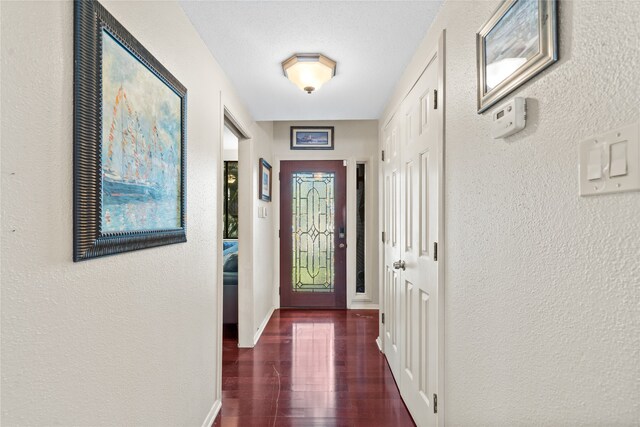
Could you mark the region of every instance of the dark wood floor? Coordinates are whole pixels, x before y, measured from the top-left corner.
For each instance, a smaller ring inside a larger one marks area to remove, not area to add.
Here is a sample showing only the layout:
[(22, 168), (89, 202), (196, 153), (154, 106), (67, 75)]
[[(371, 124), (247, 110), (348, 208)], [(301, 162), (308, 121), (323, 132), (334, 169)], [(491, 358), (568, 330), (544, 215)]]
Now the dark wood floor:
[(377, 310), (326, 311), (320, 310), (276, 310), (254, 349), (237, 349), (237, 337), (227, 331), (223, 344), (222, 410), (214, 422), (215, 427), (283, 426), (326, 427), (334, 426), (399, 427), (415, 425), (405, 407), (384, 357), (378, 350), (375, 341), (378, 334)]

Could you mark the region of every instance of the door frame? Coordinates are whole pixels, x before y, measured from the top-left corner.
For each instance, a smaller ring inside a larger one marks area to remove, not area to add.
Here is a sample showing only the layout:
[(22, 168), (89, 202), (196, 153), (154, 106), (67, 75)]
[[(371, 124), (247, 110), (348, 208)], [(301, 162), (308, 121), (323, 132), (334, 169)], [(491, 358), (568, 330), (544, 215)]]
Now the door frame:
[[(355, 217), (352, 211), (355, 206), (355, 186), (350, 185), (351, 179), (355, 177), (355, 165), (360, 162), (366, 163), (368, 169), (365, 190), (369, 194), (375, 194), (377, 187), (374, 183), (374, 174), (377, 170), (376, 153), (369, 157), (358, 155), (347, 155), (331, 152), (317, 152), (311, 152), (319, 155), (311, 160), (325, 161), (323, 160), (334, 161), (338, 160), (347, 162), (347, 188), (346, 192), (347, 202), (347, 257), (346, 261), (347, 275), (347, 294), (346, 309), (379, 309), (380, 302), (375, 303), (369, 298), (353, 298), (356, 294), (354, 281), (355, 273), (350, 276), (355, 268), (356, 258), (355, 260), (356, 234), (350, 230), (355, 230)], [(278, 233), (280, 226), (280, 208), (273, 210), (274, 243), (272, 249), (274, 262), (273, 305), (276, 309), (280, 308), (279, 290), (280, 286), (280, 240)], [(273, 156), (272, 176), (278, 180), (277, 185), (273, 185), (272, 192), (272, 203), (276, 206), (280, 206), (280, 191), (279, 178), (281, 161), (293, 161), (310, 160), (308, 152), (301, 150)], [(374, 262), (368, 262), (366, 266), (366, 274), (371, 278), (367, 281), (372, 286), (379, 286), (379, 277), (377, 277), (377, 269)], [(370, 215), (376, 207), (372, 203), (368, 209)], [(365, 249), (367, 254), (376, 255), (375, 248), (369, 252)], [(368, 222), (372, 225), (378, 221), (372, 220)], [(369, 295), (379, 291), (374, 289)], [(370, 203), (374, 199), (370, 197)]]
[[(438, 187), (439, 193), (438, 197), (439, 205), (437, 213), (440, 225), (437, 238), (438, 246), (438, 364), (437, 374), (438, 413), (438, 426), (445, 426), (445, 407), (446, 403), (445, 394), (445, 294), (446, 231), (445, 188), (446, 174), (444, 158), (445, 154), (446, 126), (445, 118), (446, 102), (445, 88), (446, 68), (446, 54), (445, 50), (446, 32), (444, 28), (430, 47), (417, 75), (410, 80), (410, 84), (402, 91), (402, 95), (394, 107), (381, 123), (379, 129), (379, 155), (384, 148), (384, 131), (399, 110), (402, 103), (422, 76), (434, 57), (438, 57), (438, 107), (437, 112), (441, 125), (438, 135), (439, 156), (438, 161), (441, 173)], [(380, 245), (379, 256), (379, 280), (378, 285), (380, 310), (381, 314), (385, 303), (384, 296), (384, 245)], [(385, 230), (384, 203), (386, 203), (384, 191), (384, 180), (378, 184), (379, 204), (379, 213), (378, 230), (380, 236)], [(384, 326), (380, 315), (379, 324), (379, 335), (377, 341), (381, 352), (385, 353)], [(379, 162), (379, 169), (380, 177), (384, 172), (384, 162)]]
[[(247, 256), (239, 257), (238, 276), (239, 280), (238, 287), (238, 342), (239, 346), (242, 339), (241, 332), (247, 330), (251, 332), (253, 320), (252, 315), (248, 317), (241, 311), (241, 307), (253, 307), (252, 293), (247, 293), (244, 289), (248, 286), (253, 290), (253, 276), (245, 274), (241, 274), (242, 264), (249, 265), (250, 272), (252, 245), (252, 236), (251, 221), (239, 221), (238, 243), (241, 237), (247, 249), (242, 250)], [(229, 121), (241, 135), (238, 137), (239, 169), (241, 150), (250, 152), (251, 135), (247, 130), (246, 126), (241, 123), (233, 113), (230, 107), (226, 105), (224, 96), (221, 91), (219, 102), (220, 112), (219, 123), (217, 163), (213, 169), (217, 168), (216, 191), (215, 198), (217, 207), (223, 206), (224, 197), (223, 184), (224, 174), (223, 143), (225, 120)], [(223, 242), (223, 222), (219, 219), (215, 232), (216, 236), (215, 240), (217, 247), (216, 252), (216, 296), (217, 300), (216, 329), (217, 356), (219, 361), (216, 368), (217, 372), (216, 399), (221, 399), (222, 375), (222, 367), (223, 291), (224, 281), (222, 248)], [(239, 198), (238, 202), (251, 203), (252, 191), (239, 188)], [(247, 282), (240, 286), (240, 280)], [(239, 176), (243, 173), (239, 170)], [(242, 222), (247, 223), (243, 227)]]

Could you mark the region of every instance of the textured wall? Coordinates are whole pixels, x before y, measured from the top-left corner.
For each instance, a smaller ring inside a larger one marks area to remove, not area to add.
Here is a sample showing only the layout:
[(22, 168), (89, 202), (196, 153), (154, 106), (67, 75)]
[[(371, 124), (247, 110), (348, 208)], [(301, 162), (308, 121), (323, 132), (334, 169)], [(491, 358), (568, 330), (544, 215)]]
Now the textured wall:
[[(366, 176), (367, 190), (366, 198), (367, 228), (365, 253), (368, 260), (377, 259), (379, 235), (375, 226), (378, 222), (377, 195), (378, 179), (377, 175), (378, 165), (377, 143), (378, 137), (378, 122), (371, 120), (346, 120), (342, 121), (318, 121), (274, 122), (273, 135), (274, 177), (279, 173), (279, 160), (348, 160), (347, 171), (348, 176), (347, 193), (347, 307), (354, 308), (376, 307), (378, 300), (378, 274), (377, 265), (369, 261), (365, 271), (367, 292), (370, 298), (356, 296), (355, 290), (356, 260), (355, 256), (356, 240), (355, 236), (356, 224), (355, 206), (356, 208), (355, 161), (368, 160)], [(290, 126), (334, 126), (335, 149), (330, 151), (316, 151), (290, 150)], [(275, 287), (279, 287), (279, 258), (277, 258), (275, 268)], [(274, 188), (274, 210), (279, 208), (279, 188)], [(274, 217), (275, 236), (279, 227), (279, 212)], [(277, 238), (273, 249), (276, 256), (279, 252), (279, 242)]]
[(640, 192), (584, 198), (578, 196), (578, 142), (585, 137), (639, 120), (640, 2), (560, 1), (560, 61), (512, 94), (529, 98), (527, 129), (505, 140), (494, 140), (489, 136), (490, 114), (476, 115), (475, 34), (500, 2), (468, 2), (448, 0), (444, 4), (434, 24), (407, 69), (386, 111), (390, 113), (426, 59), (428, 47), (446, 27), (446, 244), (446, 318), (445, 419), (448, 425), (637, 425), (640, 416)]
[[(272, 154), (273, 122), (259, 122), (254, 128), (254, 139), (258, 136), (260, 141), (253, 145), (252, 163), (253, 171), (251, 178), (251, 199), (254, 203), (251, 211), (253, 215), (253, 269), (254, 311), (253, 332), (254, 342), (259, 329), (264, 326), (274, 306), (274, 297), (277, 293), (273, 286), (274, 264), (275, 264), (272, 249), (274, 242), (274, 222), (276, 206), (274, 202), (266, 202), (258, 199), (259, 183), (259, 159), (263, 158), (273, 167), (274, 162)], [(267, 218), (258, 218), (258, 207), (265, 207), (267, 211)], [(272, 188), (278, 185), (277, 176), (271, 175), (276, 178), (272, 183)]]
[(229, 83), (176, 2), (104, 2), (107, 9), (188, 88), (187, 182), (188, 243), (157, 248), (72, 264), (72, 184), (73, 4), (69, 2), (2, 2), (2, 223), (2, 425), (201, 425), (216, 399), (218, 355), (217, 336), (220, 324), (216, 285), (217, 231), (220, 223), (216, 196), (219, 183), (221, 91), (235, 115), (251, 127), (252, 123), (230, 88)]
[[(273, 272), (273, 258), (270, 252), (274, 242), (272, 204), (258, 199), (259, 158), (263, 158), (271, 164), (272, 122), (260, 122), (247, 129), (251, 136), (251, 140), (240, 140), (239, 147), (239, 237), (240, 242), (239, 255), (239, 274), (238, 293), (239, 301), (238, 346), (250, 348), (255, 345), (261, 334), (261, 328), (268, 320), (274, 305), (272, 280)], [(258, 207), (267, 207), (268, 213), (267, 218), (258, 218)]]

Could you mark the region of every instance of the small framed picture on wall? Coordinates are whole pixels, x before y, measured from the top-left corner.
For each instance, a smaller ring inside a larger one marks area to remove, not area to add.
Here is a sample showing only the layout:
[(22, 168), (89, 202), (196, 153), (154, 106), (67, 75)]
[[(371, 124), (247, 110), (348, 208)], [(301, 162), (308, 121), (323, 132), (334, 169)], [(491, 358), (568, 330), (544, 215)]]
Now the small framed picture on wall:
[(306, 127), (292, 126), (290, 132), (290, 148), (293, 150), (334, 150), (334, 127), (322, 127), (310, 126)]
[(270, 164), (265, 160), (262, 157), (259, 162), (259, 199), (267, 202), (271, 202), (272, 182), (272, 178), (271, 174), (272, 168)]

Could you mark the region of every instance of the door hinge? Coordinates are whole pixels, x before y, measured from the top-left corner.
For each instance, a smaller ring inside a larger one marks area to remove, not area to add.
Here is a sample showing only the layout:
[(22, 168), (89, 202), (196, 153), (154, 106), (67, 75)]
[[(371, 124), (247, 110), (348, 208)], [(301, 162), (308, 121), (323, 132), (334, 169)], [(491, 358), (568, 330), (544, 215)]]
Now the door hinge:
[(385, 152), (383, 149), (381, 152), (381, 160), (384, 161), (385, 159)]
[(436, 109), (438, 108), (438, 91), (436, 90), (434, 90), (434, 103), (433, 108)]
[(382, 241), (384, 244), (385, 240), (385, 233), (383, 230), (381, 234)]
[(438, 257), (438, 244), (439, 243), (435, 242), (433, 244), (433, 257), (434, 261), (437, 261)]
[(278, 231), (278, 238), (282, 237), (280, 235), (280, 228)]
[(385, 314), (383, 313), (381, 313), (381, 320), (382, 324), (385, 324)]
[(433, 394), (433, 409), (434, 413), (436, 413), (438, 412), (437, 405), (437, 394)]
[(278, 176), (279, 181), (281, 178), (281, 174), (279, 171)]

